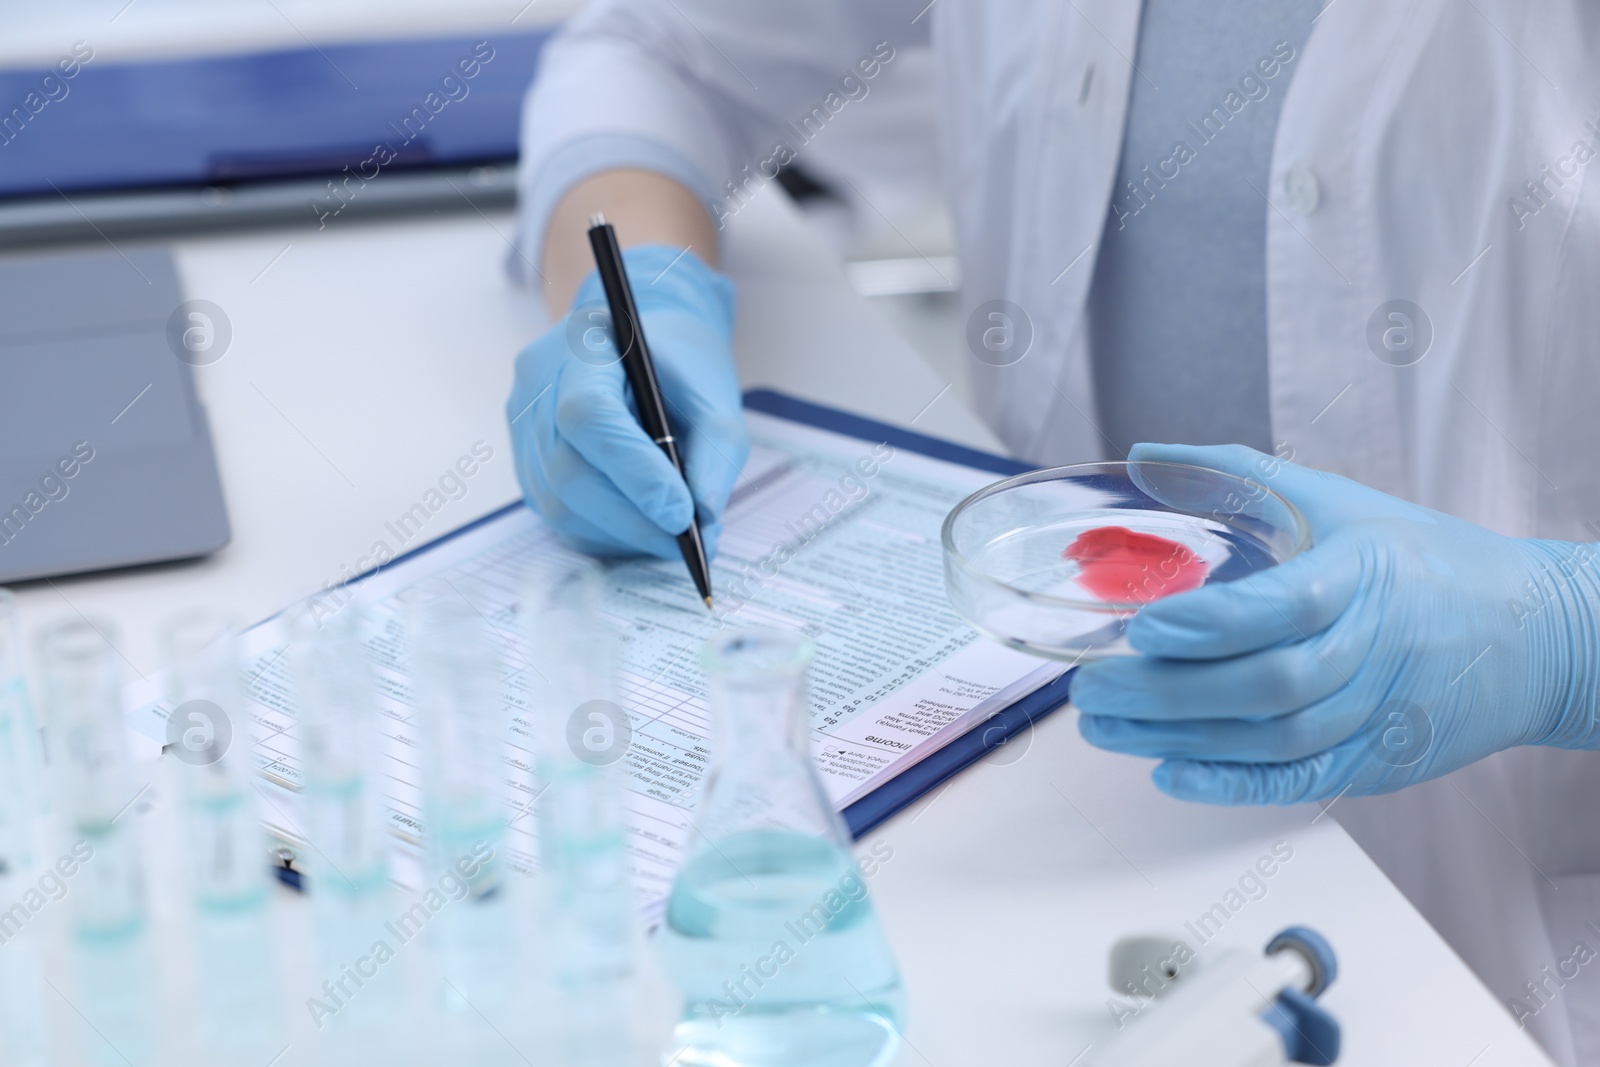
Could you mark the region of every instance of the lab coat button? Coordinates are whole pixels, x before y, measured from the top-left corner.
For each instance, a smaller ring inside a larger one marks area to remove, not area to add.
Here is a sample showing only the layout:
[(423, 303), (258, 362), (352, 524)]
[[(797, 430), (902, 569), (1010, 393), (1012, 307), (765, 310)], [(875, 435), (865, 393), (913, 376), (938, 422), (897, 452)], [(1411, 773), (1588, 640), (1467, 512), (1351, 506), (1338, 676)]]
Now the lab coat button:
[(1308, 215), (1315, 211), (1320, 201), (1320, 185), (1315, 175), (1308, 169), (1302, 167), (1290, 168), (1285, 174), (1283, 182), (1285, 198), (1288, 208), (1296, 214)]

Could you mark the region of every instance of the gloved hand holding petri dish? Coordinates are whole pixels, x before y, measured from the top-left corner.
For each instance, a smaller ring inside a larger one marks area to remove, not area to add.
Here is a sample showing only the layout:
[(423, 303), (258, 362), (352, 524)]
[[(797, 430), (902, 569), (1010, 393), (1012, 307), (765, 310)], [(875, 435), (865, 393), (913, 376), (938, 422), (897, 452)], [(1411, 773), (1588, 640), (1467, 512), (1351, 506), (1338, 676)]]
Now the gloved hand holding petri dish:
[(1124, 634), (1128, 621), (1150, 602), (1209, 584), (1234, 581), (1289, 560), (1311, 546), (1310, 528), (1298, 509), (1266, 486), (1281, 461), (1262, 455), (1258, 477), (1246, 477), (1182, 463), (1139, 461), (1087, 463), (1028, 472), (990, 485), (964, 500), (947, 517), (942, 532), (947, 591), (953, 606), (972, 626), (1012, 647), (1045, 657), (1076, 662), (1134, 654)]

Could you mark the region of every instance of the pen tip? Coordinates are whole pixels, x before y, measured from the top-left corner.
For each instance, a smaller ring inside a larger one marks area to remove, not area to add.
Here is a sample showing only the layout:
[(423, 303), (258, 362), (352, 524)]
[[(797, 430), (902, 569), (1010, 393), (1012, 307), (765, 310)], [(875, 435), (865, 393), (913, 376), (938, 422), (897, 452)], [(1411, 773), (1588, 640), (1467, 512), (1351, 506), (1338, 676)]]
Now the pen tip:
[(714, 607), (712, 599), (709, 595), (703, 598), (706, 605), (708, 609), (712, 609)]

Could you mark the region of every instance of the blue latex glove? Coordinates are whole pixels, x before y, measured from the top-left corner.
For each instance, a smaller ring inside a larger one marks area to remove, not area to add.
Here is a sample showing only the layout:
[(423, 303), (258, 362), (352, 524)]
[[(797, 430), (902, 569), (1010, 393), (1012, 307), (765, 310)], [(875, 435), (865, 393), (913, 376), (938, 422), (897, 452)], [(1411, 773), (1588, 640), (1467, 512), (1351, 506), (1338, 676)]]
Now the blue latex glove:
[(673, 560), (681, 556), (675, 539), (698, 515), (708, 554), (715, 551), (721, 515), (750, 448), (731, 348), (733, 295), (731, 283), (688, 252), (661, 244), (628, 248), (623, 256), (689, 484), (639, 425), (620, 360), (610, 335), (604, 292), (593, 272), (577, 291), (572, 312), (517, 356), (514, 388), (507, 404), (517, 475), (527, 502), (572, 545), (595, 556), (649, 554)]
[(1461, 520), (1399, 500), (1346, 479), (1283, 462), (1239, 445), (1204, 447), (1138, 445), (1129, 458), (1191, 463), (1257, 480), (1295, 504), (1309, 520), (1315, 547), (1287, 563), (1232, 583), (1211, 585), (1154, 602), (1129, 622), (1127, 636), (1140, 655), (1085, 665), (1071, 686), (1084, 738), (1106, 749), (1164, 760), (1153, 772), (1157, 787), (1179, 798), (1225, 804), (1289, 803), (1391, 791), (1463, 766), (1501, 749), (1528, 744), (1600, 748), (1595, 692), (1600, 662), (1600, 554), (1593, 545), (1508, 538)]

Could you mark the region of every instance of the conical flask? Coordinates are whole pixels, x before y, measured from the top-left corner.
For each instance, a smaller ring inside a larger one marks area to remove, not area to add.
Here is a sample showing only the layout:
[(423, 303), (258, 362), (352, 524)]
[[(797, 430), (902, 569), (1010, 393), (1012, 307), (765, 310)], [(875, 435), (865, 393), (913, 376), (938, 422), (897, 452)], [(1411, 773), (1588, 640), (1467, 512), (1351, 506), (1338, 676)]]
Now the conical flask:
[(798, 1067), (861, 1067), (887, 1063), (897, 1051), (904, 999), (898, 970), (867, 893), (866, 881), (851, 856), (847, 831), (831, 806), (811, 759), (805, 681), (813, 646), (799, 634), (750, 628), (717, 636), (708, 645), (703, 659), (714, 720), (714, 764), (700, 799), (685, 863), (674, 882), (658, 939), (667, 971), (685, 996), (685, 1013), (661, 1059), (689, 1067)]

